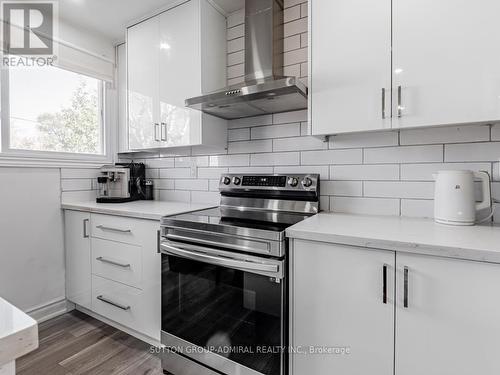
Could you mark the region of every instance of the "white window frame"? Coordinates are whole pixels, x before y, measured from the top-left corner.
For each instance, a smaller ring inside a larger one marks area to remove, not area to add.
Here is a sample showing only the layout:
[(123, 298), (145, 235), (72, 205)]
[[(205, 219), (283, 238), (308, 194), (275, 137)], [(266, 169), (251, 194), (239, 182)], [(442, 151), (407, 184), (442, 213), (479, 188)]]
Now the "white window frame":
[(0, 145), (0, 166), (53, 166), (57, 167), (66, 166), (73, 166), (96, 167), (113, 162), (114, 146), (112, 139), (115, 129), (112, 128), (113, 121), (110, 120), (109, 112), (113, 107), (109, 100), (108, 89), (109, 84), (101, 80), (98, 97), (100, 118), (101, 124), (102, 154), (94, 154), (63, 152), (14, 149), (10, 147), (10, 114), (9, 91), (9, 71), (6, 66), (0, 70), (0, 136), (1, 140)]

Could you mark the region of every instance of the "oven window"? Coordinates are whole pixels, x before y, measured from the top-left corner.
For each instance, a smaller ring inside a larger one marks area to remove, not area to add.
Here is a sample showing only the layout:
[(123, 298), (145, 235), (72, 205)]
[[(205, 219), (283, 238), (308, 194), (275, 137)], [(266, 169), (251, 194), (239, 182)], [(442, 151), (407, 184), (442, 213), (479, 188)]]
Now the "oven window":
[(238, 363), (264, 374), (279, 375), (282, 358), (283, 332), (284, 327), (282, 306), (285, 290), (284, 282), (277, 283), (269, 277), (166, 255), (162, 255), (162, 330), (198, 346), (213, 351)]

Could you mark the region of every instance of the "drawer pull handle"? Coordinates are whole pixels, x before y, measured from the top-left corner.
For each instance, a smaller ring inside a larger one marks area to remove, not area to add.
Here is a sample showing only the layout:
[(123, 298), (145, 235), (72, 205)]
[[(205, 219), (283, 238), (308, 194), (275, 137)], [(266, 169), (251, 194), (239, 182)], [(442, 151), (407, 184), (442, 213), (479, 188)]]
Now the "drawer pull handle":
[(101, 262), (110, 264), (124, 268), (129, 268), (132, 266), (129, 264), (121, 263), (119, 262), (104, 258), (105, 257), (97, 257), (96, 260), (101, 261)]
[(409, 277), (409, 271), (408, 267), (405, 266), (404, 269), (404, 289), (403, 304), (404, 308), (408, 308), (409, 304), (408, 303), (409, 296), (408, 298)]
[(130, 306), (121, 304), (113, 301), (107, 298), (102, 295), (98, 295), (100, 296), (95, 297), (99, 300), (105, 303), (109, 304), (118, 308), (126, 311), (131, 309), (131, 307)]
[(83, 238), (89, 238), (89, 236), (87, 228), (87, 224), (89, 223), (89, 219), (84, 219), (83, 222)]
[(384, 264), (383, 267), (383, 296), (382, 300), (383, 304), (387, 304), (387, 268), (388, 268), (387, 264)]
[(129, 229), (125, 229), (109, 227), (102, 225), (97, 225), (96, 228), (103, 230), (112, 231), (122, 233), (130, 233), (133, 232)]

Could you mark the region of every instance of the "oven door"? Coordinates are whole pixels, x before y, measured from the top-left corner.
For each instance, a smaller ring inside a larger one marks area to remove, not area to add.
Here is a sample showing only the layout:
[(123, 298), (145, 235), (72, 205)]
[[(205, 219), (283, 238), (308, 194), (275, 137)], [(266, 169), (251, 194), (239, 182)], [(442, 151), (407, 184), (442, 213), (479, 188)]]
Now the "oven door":
[(281, 375), (285, 374), (287, 337), (286, 332), (287, 317), (286, 294), (285, 261), (253, 256), (164, 239), (161, 244), (162, 258), (162, 343), (178, 354), (192, 359), (224, 374), (233, 374), (248, 375), (252, 374)]

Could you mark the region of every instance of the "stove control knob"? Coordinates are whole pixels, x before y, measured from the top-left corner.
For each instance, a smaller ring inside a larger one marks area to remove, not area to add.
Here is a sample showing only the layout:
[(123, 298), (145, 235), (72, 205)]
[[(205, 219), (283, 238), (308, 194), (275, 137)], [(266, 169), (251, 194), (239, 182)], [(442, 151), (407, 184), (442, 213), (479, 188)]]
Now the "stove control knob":
[(308, 177), (307, 177), (303, 180), (302, 181), (302, 185), (307, 188), (311, 186), (313, 183), (313, 181)]
[(232, 180), (228, 177), (224, 177), (223, 179), (223, 183), (226, 185), (229, 185), (231, 181)]
[(233, 179), (233, 183), (236, 185), (240, 185), (241, 181), (242, 180), (238, 177), (234, 177)]
[(288, 184), (293, 187), (296, 187), (298, 184), (298, 179), (294, 177), (290, 177), (288, 180)]

